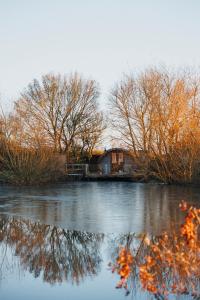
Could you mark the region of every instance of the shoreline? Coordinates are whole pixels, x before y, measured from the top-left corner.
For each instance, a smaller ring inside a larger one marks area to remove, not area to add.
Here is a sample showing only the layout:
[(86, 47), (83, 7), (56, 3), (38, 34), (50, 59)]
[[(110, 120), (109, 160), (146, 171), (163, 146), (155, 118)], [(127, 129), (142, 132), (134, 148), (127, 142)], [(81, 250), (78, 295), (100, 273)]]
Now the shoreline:
[(125, 182), (130, 182), (134, 183), (151, 184), (159, 185), (176, 186), (188, 186), (199, 187), (199, 182), (192, 182), (184, 183), (178, 182), (168, 183), (164, 182), (154, 179), (146, 179), (142, 178), (140, 179), (129, 176), (101, 176), (97, 177), (93, 176), (89, 176), (85, 177), (79, 177), (73, 178), (67, 177), (60, 179), (56, 181), (43, 182), (31, 183), (16, 183), (1, 181), (0, 179), (0, 188), (1, 186), (20, 187), (39, 187), (52, 185), (63, 184), (73, 182)]

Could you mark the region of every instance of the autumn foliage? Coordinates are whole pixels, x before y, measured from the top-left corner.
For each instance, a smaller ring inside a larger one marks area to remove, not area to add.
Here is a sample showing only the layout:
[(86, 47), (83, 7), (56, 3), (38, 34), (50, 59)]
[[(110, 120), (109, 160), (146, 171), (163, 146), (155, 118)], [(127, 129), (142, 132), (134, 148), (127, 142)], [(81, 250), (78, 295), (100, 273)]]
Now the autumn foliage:
[(127, 279), (129, 278), (131, 271), (131, 267), (133, 263), (133, 256), (130, 251), (130, 250), (123, 248), (120, 251), (118, 259), (117, 257), (117, 262), (115, 266), (114, 265), (112, 270), (114, 273), (117, 269), (117, 271), (120, 276), (120, 280), (117, 285), (117, 288), (122, 288), (123, 286), (126, 290), (127, 288)]
[[(117, 285), (118, 289), (124, 287), (127, 291), (128, 289), (127, 281), (134, 269), (134, 273), (138, 278), (142, 289), (152, 294), (157, 298), (167, 299), (170, 294), (180, 295), (185, 294), (195, 299), (199, 298), (200, 292), (199, 282), (200, 274), (200, 241), (199, 237), (200, 215), (200, 209), (193, 207), (188, 207), (186, 202), (182, 201), (179, 206), (182, 211), (186, 213), (184, 222), (181, 226), (179, 231), (170, 235), (164, 232), (161, 236), (149, 239), (146, 235), (142, 240), (142, 250), (139, 255), (137, 251), (137, 257), (127, 249), (125, 248), (120, 249), (119, 256), (116, 261), (113, 271), (117, 271), (120, 276), (120, 281)], [(137, 272), (135, 273), (135, 268), (137, 268)]]

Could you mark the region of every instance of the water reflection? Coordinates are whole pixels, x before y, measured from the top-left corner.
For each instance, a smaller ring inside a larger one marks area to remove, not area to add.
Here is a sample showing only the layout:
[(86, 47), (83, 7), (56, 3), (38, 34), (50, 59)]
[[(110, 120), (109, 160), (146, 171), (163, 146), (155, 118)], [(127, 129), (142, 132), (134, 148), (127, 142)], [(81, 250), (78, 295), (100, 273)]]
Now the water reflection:
[(199, 268), (200, 262), (200, 209), (190, 206), (183, 200), (179, 206), (180, 210), (185, 213), (184, 222), (180, 227), (179, 230), (175, 230), (169, 234), (165, 232), (158, 236), (153, 236), (150, 238), (145, 234), (141, 235), (139, 245), (132, 245), (133, 238), (130, 234), (125, 238), (120, 238), (120, 249), (118, 249), (118, 256), (111, 265), (114, 273), (116, 271), (120, 276), (120, 280), (117, 285), (118, 288), (125, 288), (127, 296), (129, 292), (128, 285), (128, 280), (132, 283), (139, 281), (143, 289), (150, 293), (157, 299), (169, 299), (166, 297), (172, 294), (177, 295), (187, 295), (194, 299), (200, 299), (200, 272)]
[[(164, 230), (172, 233), (172, 228), (176, 228), (183, 222), (183, 217), (177, 206), (181, 199), (190, 199), (190, 203), (199, 206), (200, 194), (200, 188), (137, 184), (122, 182), (109, 183), (103, 182), (93, 182), (85, 183), (80, 182), (39, 188), (22, 188), (0, 187), (0, 290), (2, 299), (7, 300), (13, 299), (18, 300), (53, 299), (66, 299), (66, 294), (71, 299), (91, 300), (111, 299), (120, 300), (124, 298), (124, 293), (114, 288), (119, 279), (117, 274), (111, 274), (107, 263), (114, 264), (122, 247), (130, 250), (132, 254), (142, 261), (148, 253), (145, 247), (141, 247), (141, 239), (146, 232), (155, 239)], [(149, 299), (149, 295), (142, 291), (139, 277), (138, 268), (133, 266), (128, 280), (129, 286), (136, 299)], [(23, 274), (22, 278), (18, 278), (18, 274)]]
[(200, 188), (146, 184), (139, 184), (128, 182), (77, 182), (47, 187), (37, 188), (20, 188), (0, 187), (0, 209), (1, 213), (29, 218), (35, 221), (40, 219), (40, 222), (74, 230), (83, 230), (89, 232), (119, 233), (134, 232), (146, 232), (157, 235), (163, 230), (170, 231), (172, 222), (178, 225), (182, 222), (182, 217), (178, 209), (178, 203), (183, 199), (188, 199), (195, 204), (199, 202), (200, 198)]
[[(100, 276), (101, 271), (109, 273), (108, 265), (120, 274), (121, 278), (116, 287), (124, 287), (127, 296), (131, 290), (134, 295), (135, 299), (143, 299), (147, 293), (143, 290), (144, 284), (141, 278), (141, 270), (137, 267), (142, 264), (144, 267), (148, 257), (153, 255), (158, 258), (158, 254), (152, 252), (153, 247), (158, 246), (160, 241), (162, 241), (161, 248), (164, 254), (164, 259), (167, 259), (168, 249), (175, 249), (170, 246), (175, 239), (168, 239), (158, 236), (151, 236), (151, 248), (147, 242), (147, 235), (131, 233), (123, 234), (100, 234), (68, 230), (55, 226), (40, 223), (21, 218), (1, 216), (0, 221), (0, 271), (2, 282), (5, 280), (5, 270), (18, 268), (25, 272), (25, 278), (29, 272), (36, 280), (36, 278), (52, 285), (59, 283), (68, 283), (77, 285), (82, 284), (88, 277), (90, 280)], [(157, 284), (162, 287), (167, 282), (170, 291), (172, 283), (183, 280), (187, 283), (191, 290), (194, 285), (199, 288), (199, 280), (193, 274), (192, 281), (187, 278), (187, 274), (176, 273), (165, 264), (160, 264), (157, 272), (157, 276), (160, 280)], [(115, 285), (118, 279), (111, 278), (109, 282), (110, 289), (114, 290)], [(185, 245), (180, 244), (183, 248), (178, 252), (188, 255), (190, 248), (186, 249)], [(156, 299), (165, 299), (159, 297), (159, 293), (153, 293)], [(99, 284), (103, 287), (105, 283), (101, 280)], [(102, 296), (106, 298), (106, 292), (102, 291)], [(199, 262), (199, 256), (194, 259)], [(127, 265), (123, 264), (127, 259)], [(156, 274), (154, 268), (152, 273)], [(150, 267), (155, 266), (150, 263)], [(179, 260), (182, 265), (182, 259)], [(83, 299), (80, 294), (80, 299)], [(8, 266), (5, 265), (9, 262)]]
[[(0, 241), (4, 248), (10, 247), (13, 251), (11, 252), (20, 259), (20, 267), (25, 270), (28, 270), (35, 278), (38, 277), (42, 274), (44, 281), (53, 284), (58, 282), (69, 281), (78, 284), (87, 276), (96, 276), (100, 270), (101, 257), (100, 252), (100, 248), (104, 237), (103, 234), (99, 234), (76, 231), (66, 230), (55, 226), (45, 225), (38, 222), (32, 222), (29, 220), (4, 217), (0, 219)], [(2, 259), (2, 265), (5, 261), (6, 251)]]

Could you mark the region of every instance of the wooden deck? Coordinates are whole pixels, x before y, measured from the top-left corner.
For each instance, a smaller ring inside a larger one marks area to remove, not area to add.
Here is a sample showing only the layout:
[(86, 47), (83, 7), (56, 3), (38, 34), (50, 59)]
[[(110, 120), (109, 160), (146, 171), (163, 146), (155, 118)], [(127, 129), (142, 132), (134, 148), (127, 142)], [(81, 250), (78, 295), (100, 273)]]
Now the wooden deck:
[(133, 176), (132, 176), (128, 174), (111, 174), (107, 175), (93, 174), (89, 174), (83, 179), (90, 181), (134, 181)]
[(133, 174), (122, 172), (117, 172), (109, 174), (103, 174), (95, 172), (89, 172), (89, 165), (87, 164), (66, 164), (66, 177), (71, 180), (78, 180), (97, 181), (142, 181), (144, 178), (144, 174), (140, 174), (137, 172)]

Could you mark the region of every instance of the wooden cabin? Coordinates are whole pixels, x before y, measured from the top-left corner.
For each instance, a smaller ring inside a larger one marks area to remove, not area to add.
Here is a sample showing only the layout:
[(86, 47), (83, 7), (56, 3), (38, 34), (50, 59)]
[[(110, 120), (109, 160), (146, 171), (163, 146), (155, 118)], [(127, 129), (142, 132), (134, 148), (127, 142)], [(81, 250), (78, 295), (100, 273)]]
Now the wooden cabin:
[(137, 169), (137, 165), (135, 164), (134, 159), (130, 152), (124, 149), (120, 148), (113, 148), (109, 150), (107, 150), (101, 155), (97, 157), (95, 155), (94, 162), (92, 158), (89, 166), (90, 172), (95, 172), (95, 171), (99, 174), (106, 176), (113, 175), (130, 175)]
[(82, 177), (94, 179), (116, 178), (131, 178), (140, 169), (134, 157), (128, 150), (120, 148), (113, 148), (108, 150), (105, 150), (103, 154), (96, 154), (92, 155), (91, 159), (84, 163), (80, 164), (65, 164), (66, 172), (69, 177), (78, 177), (82, 176)]

